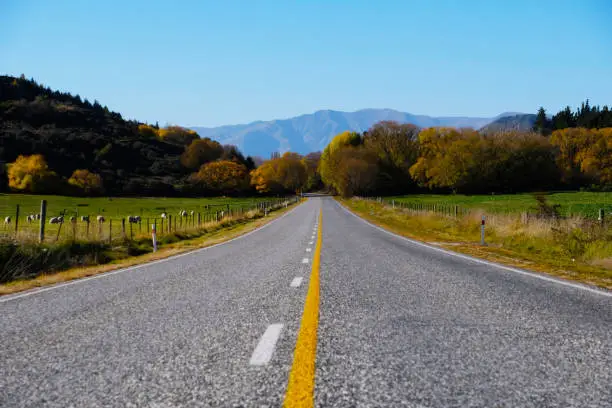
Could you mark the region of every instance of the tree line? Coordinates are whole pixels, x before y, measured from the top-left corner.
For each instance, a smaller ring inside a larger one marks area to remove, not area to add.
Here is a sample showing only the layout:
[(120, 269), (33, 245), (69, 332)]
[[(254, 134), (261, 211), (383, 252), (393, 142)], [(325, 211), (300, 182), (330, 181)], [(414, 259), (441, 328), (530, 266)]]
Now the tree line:
[[(376, 194), (380, 195), (403, 194), (427, 191), (446, 193), (510, 193), (559, 189), (572, 189), (585, 188), (603, 190), (612, 190), (612, 125), (609, 108), (590, 107), (588, 101), (575, 112), (563, 110), (547, 121), (544, 128), (537, 120), (532, 131), (501, 131), (486, 133), (475, 130), (439, 127), (420, 129), (410, 124), (380, 122), (364, 133), (344, 132), (333, 138), (322, 154), (319, 169), (323, 183), (331, 190), (344, 196)], [(561, 118), (572, 118), (564, 123)]]
[(467, 193), (518, 192), (564, 188), (612, 189), (612, 116), (608, 107), (591, 106), (587, 100), (576, 111), (566, 108), (550, 117), (540, 108), (532, 132), (514, 131), (481, 132), (471, 129), (437, 128), (422, 129), (410, 124), (379, 122), (363, 133), (345, 132), (338, 134), (323, 151), (303, 156), (292, 152), (274, 153), (267, 162), (244, 156), (237, 147), (200, 137), (195, 131), (178, 126), (161, 126), (126, 120), (97, 101), (91, 103), (71, 94), (55, 91), (24, 77), (0, 76), (0, 191), (81, 195), (102, 195), (196, 196), (215, 195), (284, 194), (325, 188), (345, 196), (360, 194), (388, 195), (427, 191)]

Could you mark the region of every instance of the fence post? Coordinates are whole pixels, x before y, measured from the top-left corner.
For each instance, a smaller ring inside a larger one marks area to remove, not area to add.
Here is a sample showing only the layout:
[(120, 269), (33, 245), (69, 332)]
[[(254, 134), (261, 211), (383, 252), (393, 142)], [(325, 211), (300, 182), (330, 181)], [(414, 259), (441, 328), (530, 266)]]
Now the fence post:
[(44, 233), (46, 217), (46, 212), (47, 204), (46, 200), (41, 200), (40, 215), (39, 239), (39, 242), (42, 243), (44, 242)]
[(17, 236), (18, 230), (19, 216), (20, 210), (20, 206), (18, 203), (16, 206), (15, 224), (15, 236)]
[(161, 218), (161, 232), (163, 235), (164, 231), (164, 218)]
[(392, 208), (395, 209), (395, 202), (396, 201), (392, 200)]
[(197, 217), (197, 222), (198, 228), (201, 224), (201, 214), (202, 213), (198, 212)]
[(125, 240), (126, 236), (125, 221), (125, 218), (122, 218), (122, 236)]
[(483, 214), (481, 224), (481, 244), (482, 246), (486, 245), (485, 242), (485, 217)]
[(156, 228), (156, 225), (155, 223), (151, 225), (152, 229), (152, 236), (153, 252), (156, 252), (157, 248)]
[(130, 240), (133, 240), (133, 223), (131, 222), (129, 222), (130, 230)]
[(77, 223), (76, 216), (72, 221), (71, 219), (72, 226), (73, 238), (73, 242), (76, 241), (76, 227)]
[(603, 208), (601, 208), (599, 209), (598, 218), (599, 221), (602, 228), (605, 224), (605, 212)]
[(112, 244), (112, 219), (109, 219), (109, 244)]
[(454, 208), (454, 217), (457, 218), (458, 216), (458, 205), (455, 205)]

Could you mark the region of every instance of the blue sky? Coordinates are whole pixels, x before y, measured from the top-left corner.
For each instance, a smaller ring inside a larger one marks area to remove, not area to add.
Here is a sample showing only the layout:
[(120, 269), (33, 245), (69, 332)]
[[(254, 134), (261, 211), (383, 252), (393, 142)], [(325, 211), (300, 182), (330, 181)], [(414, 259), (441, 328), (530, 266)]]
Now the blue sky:
[(290, 117), (322, 109), (353, 110), (364, 108), (391, 108), (418, 114), (492, 116), (505, 111), (535, 112), (540, 104), (552, 112), (566, 105), (575, 106), (588, 97), (595, 104), (612, 104), (612, 2), (606, 0), (448, 1), (407, 0), (393, 1), (234, 1), (230, 0), (202, 1), (60, 1), (0, 0), (0, 73), (32, 77), (46, 85), (97, 100), (127, 117), (155, 123), (211, 126)]

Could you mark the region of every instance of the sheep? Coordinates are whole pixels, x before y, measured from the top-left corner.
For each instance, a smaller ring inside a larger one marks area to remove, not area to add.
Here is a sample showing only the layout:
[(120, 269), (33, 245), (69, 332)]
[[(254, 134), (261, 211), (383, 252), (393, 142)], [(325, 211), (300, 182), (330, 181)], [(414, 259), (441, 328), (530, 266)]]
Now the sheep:
[(195, 212), (194, 210), (191, 210), (190, 213), (191, 216), (194, 216)]
[(189, 216), (188, 215), (187, 211), (183, 210), (179, 211), (179, 216), (185, 217)]
[(70, 222), (74, 223), (75, 221), (76, 223), (76, 218), (75, 216), (71, 216), (70, 218)]
[(84, 222), (89, 222), (90, 219), (88, 215), (86, 216), (81, 216), (81, 221)]
[(40, 220), (41, 219), (41, 215), (42, 214), (39, 213), (35, 214), (35, 218), (36, 220)]
[(139, 223), (141, 221), (141, 217), (139, 216), (131, 216), (131, 215), (127, 217), (127, 221), (130, 223)]
[(11, 218), (12, 217), (9, 216), (5, 217), (4, 222), (6, 224), (10, 224), (11, 222)]
[(98, 215), (96, 218), (97, 222), (100, 223), (104, 223), (105, 221), (105, 217), (101, 215)]
[(35, 220), (35, 216), (33, 215), (27, 215), (26, 220), (28, 224), (32, 223), (33, 220)]
[(162, 220), (163, 219), (166, 219), (168, 217), (167, 214), (168, 213), (163, 212), (161, 215)]
[(49, 221), (49, 224), (59, 224), (63, 222), (63, 217), (51, 217)]

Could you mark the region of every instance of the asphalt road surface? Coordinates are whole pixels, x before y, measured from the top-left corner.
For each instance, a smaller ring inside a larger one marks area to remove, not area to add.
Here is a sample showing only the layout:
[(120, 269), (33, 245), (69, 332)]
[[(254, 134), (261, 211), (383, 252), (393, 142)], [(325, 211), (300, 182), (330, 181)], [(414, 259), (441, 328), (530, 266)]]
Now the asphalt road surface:
[(294, 370), (294, 352), (309, 288), (318, 239), (321, 230), (319, 279), (320, 291), (314, 384), (314, 406), (340, 407), (612, 407), (612, 298), (609, 292), (593, 290), (503, 268), (429, 248), (382, 231), (353, 216), (330, 198), (311, 198), (267, 226), (230, 242), (159, 262), (23, 294), (0, 298), (0, 407), (185, 407), (196, 406), (243, 407), (282, 406), (291, 374)]

